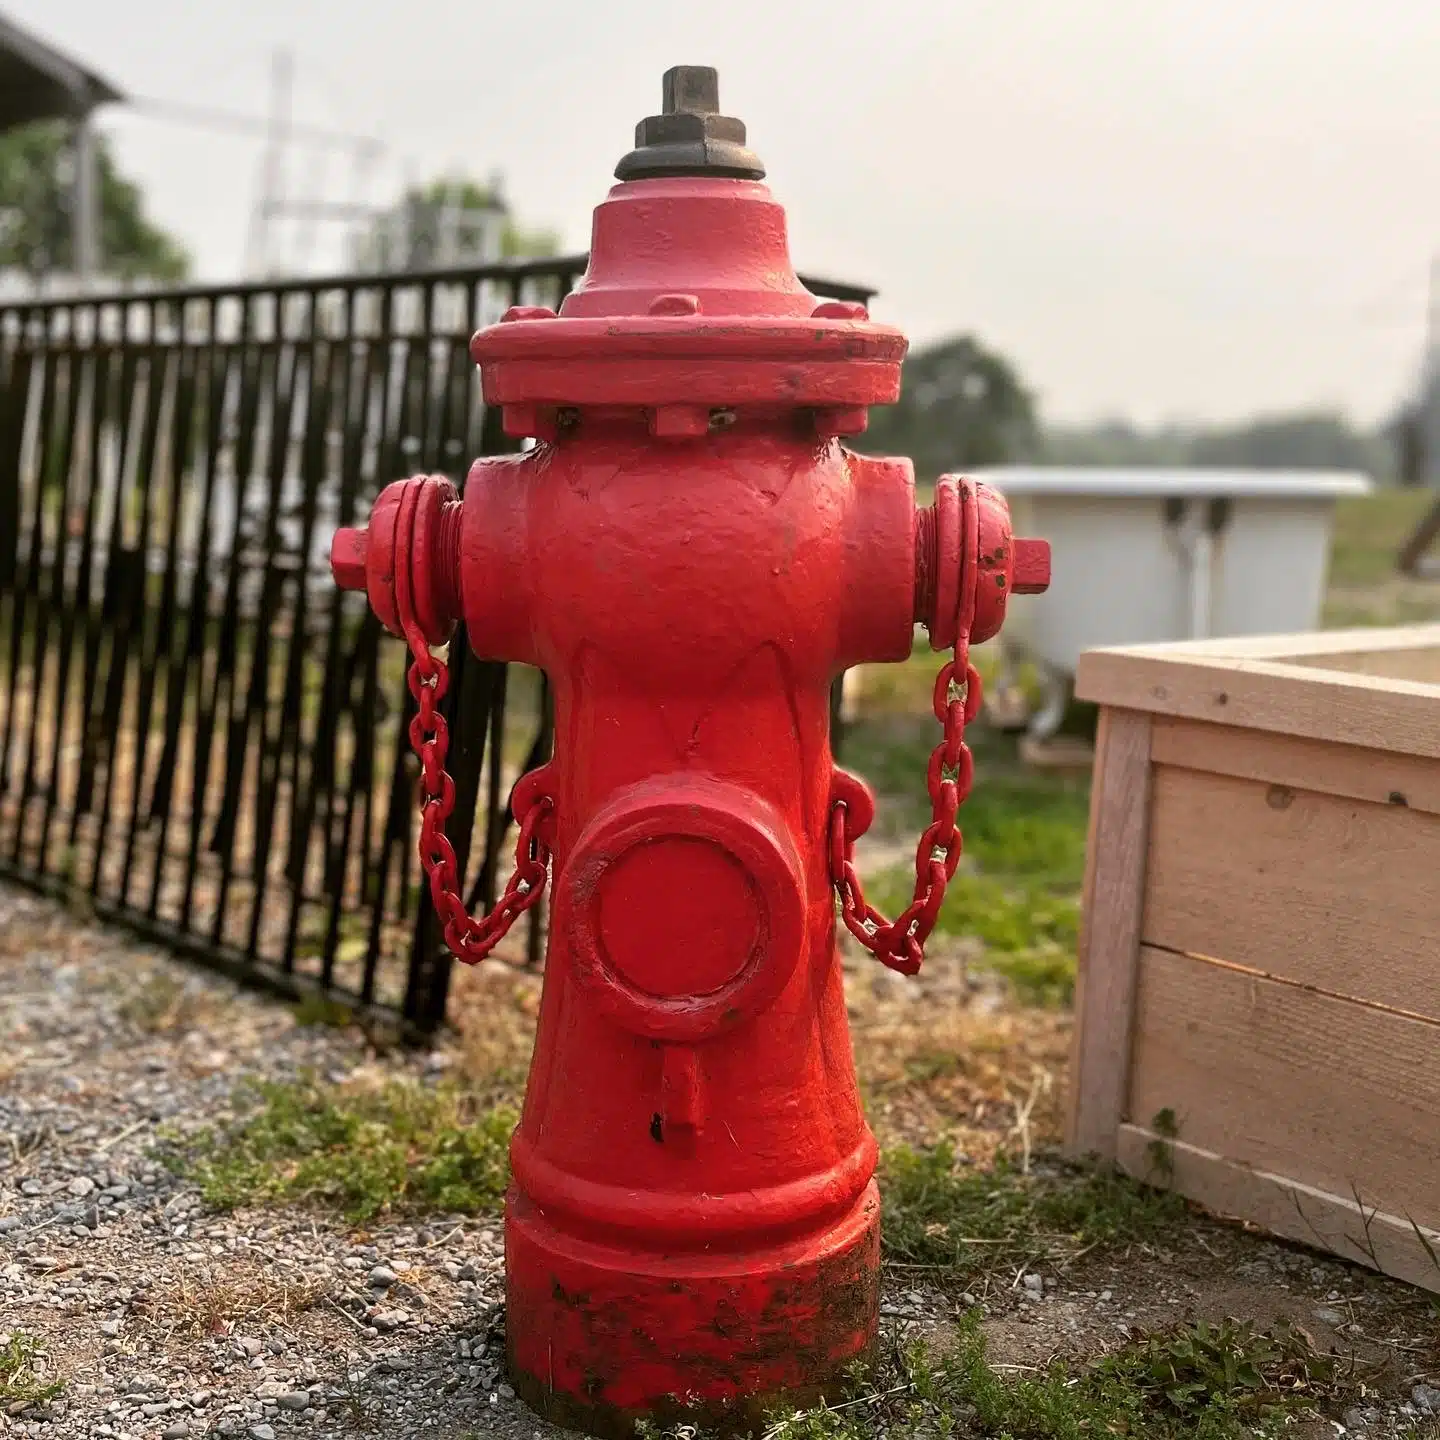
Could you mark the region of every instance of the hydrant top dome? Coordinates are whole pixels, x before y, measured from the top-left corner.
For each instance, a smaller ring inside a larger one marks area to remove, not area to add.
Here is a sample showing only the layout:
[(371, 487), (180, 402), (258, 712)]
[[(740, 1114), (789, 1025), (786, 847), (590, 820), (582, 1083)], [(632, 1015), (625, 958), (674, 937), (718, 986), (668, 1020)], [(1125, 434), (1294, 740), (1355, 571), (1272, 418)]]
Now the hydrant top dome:
[(662, 114), (645, 118), (636, 126), (635, 149), (620, 160), (613, 174), (622, 181), (679, 176), (697, 176), (761, 180), (766, 171), (758, 156), (746, 147), (746, 128), (742, 120), (719, 113), (718, 73), (712, 66), (675, 66), (663, 76)]
[(600, 406), (655, 410), (652, 433), (683, 437), (708, 433), (710, 412), (753, 406), (822, 411), (817, 426), (832, 436), (864, 429), (865, 407), (897, 400), (906, 342), (899, 329), (871, 322), (862, 303), (816, 300), (799, 278), (790, 258), (785, 211), (762, 181), (763, 165), (745, 146), (744, 123), (719, 113), (718, 79), (710, 67), (677, 66), (665, 73), (663, 114), (646, 118), (636, 129), (637, 146), (615, 170), (619, 180), (594, 212), (587, 271), (557, 309), (520, 304), (474, 336), (471, 346), (487, 404), (504, 406), (506, 434), (541, 438), (551, 431), (556, 413)]

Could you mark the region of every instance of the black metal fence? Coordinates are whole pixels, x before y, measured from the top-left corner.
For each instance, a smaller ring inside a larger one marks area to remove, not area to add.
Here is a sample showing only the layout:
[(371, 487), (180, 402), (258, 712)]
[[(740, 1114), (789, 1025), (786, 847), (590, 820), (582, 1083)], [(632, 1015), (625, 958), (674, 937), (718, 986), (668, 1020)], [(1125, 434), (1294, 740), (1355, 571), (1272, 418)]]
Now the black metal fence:
[[(437, 936), (414, 848), (416, 766), (408, 746), (404, 647), (382, 636), (361, 595), (336, 590), (326, 560), (333, 529), (356, 521), (388, 480), (421, 470), (462, 479), (471, 457), (508, 448), (497, 414), (484, 408), (467, 346), (472, 332), (516, 303), (556, 305), (585, 268), (585, 256), (475, 269), (93, 297), (0, 306), (0, 875), (89, 906), (192, 958), (295, 997), (317, 992), (427, 1032), (444, 1020), (450, 961)], [(473, 659), (462, 631), (451, 646), (450, 759), (458, 796), (450, 827), (472, 905), (490, 905), (505, 869), (512, 778), (547, 755), (551, 736), (543, 675)], [(509, 955), (517, 964), (538, 961), (543, 921), (538, 906)], [(864, 290), (810, 279), (811, 290), (832, 298), (868, 300)]]

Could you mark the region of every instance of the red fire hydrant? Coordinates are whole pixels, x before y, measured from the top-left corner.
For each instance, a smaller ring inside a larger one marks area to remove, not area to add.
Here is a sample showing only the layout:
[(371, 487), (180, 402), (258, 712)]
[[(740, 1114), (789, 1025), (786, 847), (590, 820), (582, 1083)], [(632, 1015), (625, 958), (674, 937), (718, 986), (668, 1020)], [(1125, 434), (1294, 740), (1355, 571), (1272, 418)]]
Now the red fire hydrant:
[[(635, 1416), (733, 1418), (825, 1391), (876, 1337), (880, 1262), (876, 1146), (859, 1106), (836, 944), (836, 915), (886, 965), (913, 974), (961, 850), (956, 820), (974, 769), (962, 732), (981, 702), (967, 648), (999, 630), (1009, 595), (1046, 588), (1049, 546), (1012, 537), (1004, 498), (967, 478), (942, 478), (933, 505), (916, 511), (910, 461), (853, 454), (837, 438), (865, 430), (868, 406), (897, 399), (905, 339), (852, 303), (817, 303), (795, 277), (784, 222), (738, 120), (720, 115), (714, 70), (682, 66), (666, 74), (664, 114), (644, 121), (595, 220), (588, 272), (558, 312), (518, 307), (472, 341), (487, 404), (502, 406), (506, 433), (539, 442), (525, 454), (476, 460), (461, 502), (447, 479), (423, 476), (388, 486), (364, 530), (337, 533), (331, 561), (341, 586), (366, 589), (377, 616), (411, 643), (423, 812), (421, 851), (448, 942), (461, 959), (478, 960), (552, 879), (553, 905), (542, 1006), (506, 1212), (507, 1332), (513, 1385), (541, 1413), (596, 1434), (629, 1434)], [(555, 759), (517, 782), (518, 869), (491, 917), (468, 917), (443, 824), (453, 799), (438, 704), (447, 670), (430, 652), (462, 616), (479, 655), (544, 667), (554, 687)], [(944, 734), (928, 766), (935, 818), (918, 844), (915, 901), (892, 923), (866, 905), (851, 855), (874, 812), (868, 788), (831, 763), (828, 693), (843, 667), (908, 657), (916, 621), (954, 658), (940, 671), (933, 705)]]

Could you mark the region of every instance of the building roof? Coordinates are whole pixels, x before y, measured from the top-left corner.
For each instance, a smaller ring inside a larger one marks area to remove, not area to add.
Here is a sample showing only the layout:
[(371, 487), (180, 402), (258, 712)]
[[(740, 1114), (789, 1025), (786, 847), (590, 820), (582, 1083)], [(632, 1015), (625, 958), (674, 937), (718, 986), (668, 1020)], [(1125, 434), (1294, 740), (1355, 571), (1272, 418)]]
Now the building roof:
[(45, 119), (82, 118), (100, 104), (124, 100), (123, 94), (102, 77), (0, 14), (0, 131)]

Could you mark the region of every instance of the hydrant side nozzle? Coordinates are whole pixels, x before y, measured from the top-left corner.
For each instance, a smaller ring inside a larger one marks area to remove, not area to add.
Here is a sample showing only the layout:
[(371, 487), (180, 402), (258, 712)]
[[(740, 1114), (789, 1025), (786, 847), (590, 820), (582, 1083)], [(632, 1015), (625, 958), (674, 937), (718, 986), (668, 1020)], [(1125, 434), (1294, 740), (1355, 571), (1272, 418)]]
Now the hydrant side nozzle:
[(928, 628), (933, 649), (949, 649), (962, 633), (978, 644), (992, 637), (1003, 627), (1009, 595), (1043, 593), (1050, 584), (1050, 547), (1048, 541), (1013, 536), (1008, 506), (1002, 494), (988, 485), (963, 476), (944, 476), (937, 482), (935, 504), (916, 513), (915, 544), (915, 620)]
[[(463, 508), (449, 479), (439, 476), (419, 476), (387, 485), (372, 507), (369, 526), (337, 529), (331, 544), (331, 570), (339, 588), (365, 591), (376, 616), (388, 631), (403, 638), (405, 631), (395, 584), (402, 565), (408, 577), (413, 617), (430, 644), (444, 643), (461, 614), (460, 543)], [(408, 518), (405, 535), (399, 534), (402, 509)]]
[(366, 564), (369, 545), (369, 534), (364, 528), (343, 527), (337, 530), (333, 536), (330, 555), (331, 571), (337, 585), (341, 590), (362, 591), (367, 588), (367, 573)]
[(1051, 547), (1047, 540), (1017, 537), (1014, 541), (1014, 560), (1012, 593), (1023, 595), (1041, 594), (1048, 589), (1051, 579)]

